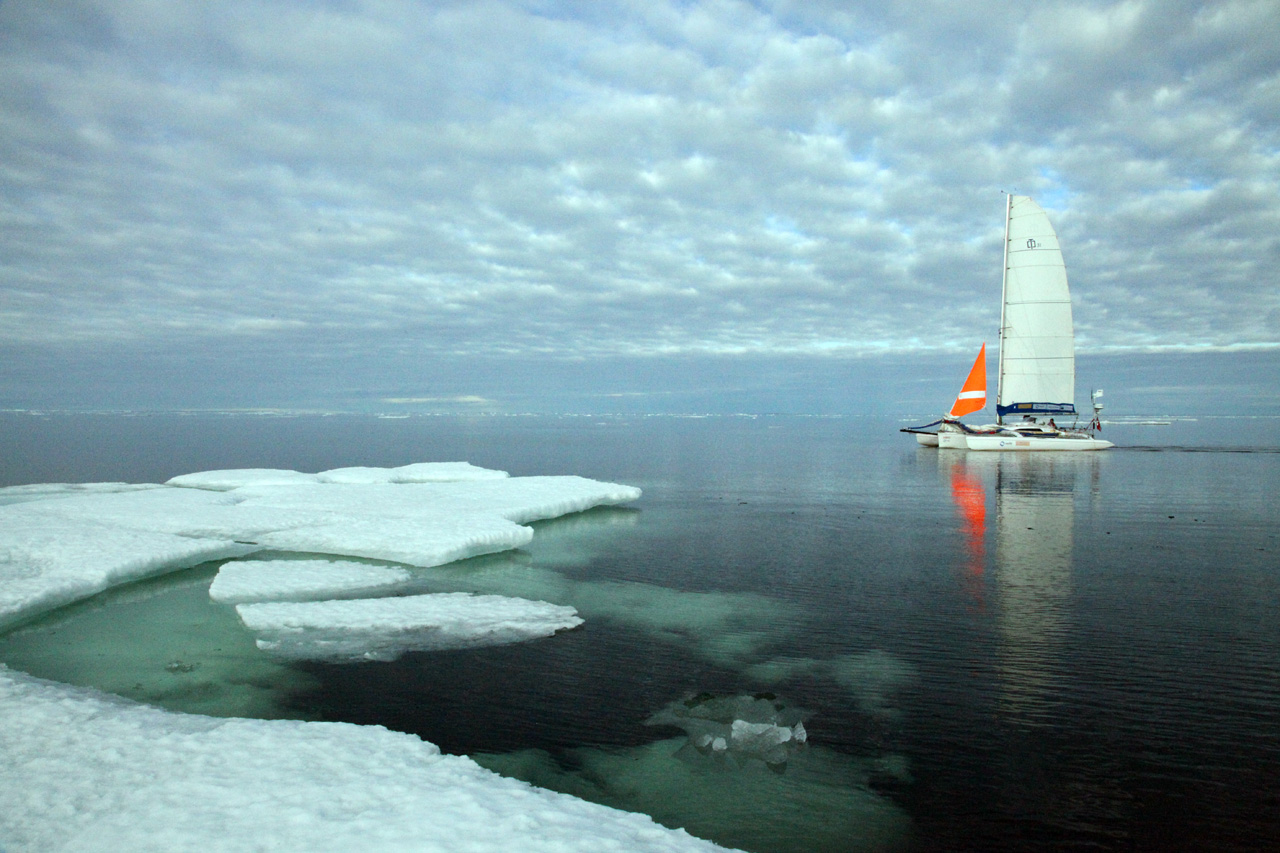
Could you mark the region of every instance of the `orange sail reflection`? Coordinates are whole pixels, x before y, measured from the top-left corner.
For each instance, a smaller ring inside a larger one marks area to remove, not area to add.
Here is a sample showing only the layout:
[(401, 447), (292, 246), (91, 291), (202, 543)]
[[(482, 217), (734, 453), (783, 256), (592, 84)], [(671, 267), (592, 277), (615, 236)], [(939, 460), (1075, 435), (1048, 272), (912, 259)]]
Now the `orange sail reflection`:
[(950, 483), (953, 500), (962, 517), (968, 558), (965, 568), (966, 588), (979, 606), (983, 607), (983, 578), (985, 566), (985, 538), (986, 504), (985, 488), (981, 477), (960, 465), (955, 465), (950, 472)]

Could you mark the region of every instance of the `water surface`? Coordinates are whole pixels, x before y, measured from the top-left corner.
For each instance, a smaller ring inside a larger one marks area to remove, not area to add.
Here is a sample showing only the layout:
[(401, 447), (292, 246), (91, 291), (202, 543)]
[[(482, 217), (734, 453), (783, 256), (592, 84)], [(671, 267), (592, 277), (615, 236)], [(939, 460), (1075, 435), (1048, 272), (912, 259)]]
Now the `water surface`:
[[(1272, 849), (1280, 846), (1280, 540), (1280, 514), (1268, 491), (1280, 478), (1276, 421), (1254, 419), (1108, 426), (1118, 449), (1098, 454), (981, 454), (920, 449), (888, 421), (854, 418), (296, 418), (8, 415), (0, 421), (16, 452), (0, 466), (0, 482), (161, 481), (177, 474), (223, 467), (327, 468), (462, 459), (517, 474), (576, 474), (643, 487), (639, 503), (540, 523), (534, 542), (523, 550), (415, 573), (415, 589), (496, 592), (574, 605), (588, 621), (578, 630), (519, 646), (405, 656), (390, 663), (335, 664), (278, 662), (259, 651), (230, 608), (208, 601), (213, 565), (110, 591), (0, 637), (0, 660), (40, 676), (87, 684), (185, 712), (370, 722), (415, 734), (511, 775), (618, 806), (747, 850)], [(769, 758), (696, 749), (668, 711), (708, 701), (753, 702), (764, 698), (785, 722), (802, 717), (808, 743)]]

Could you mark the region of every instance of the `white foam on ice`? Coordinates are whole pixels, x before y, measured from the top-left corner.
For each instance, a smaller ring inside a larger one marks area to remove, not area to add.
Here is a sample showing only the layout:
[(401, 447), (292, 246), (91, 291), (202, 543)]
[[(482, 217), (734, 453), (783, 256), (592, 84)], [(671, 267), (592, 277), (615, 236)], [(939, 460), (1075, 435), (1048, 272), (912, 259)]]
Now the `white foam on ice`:
[(465, 757), (442, 755), (434, 745), (376, 726), (272, 720), (222, 719), (165, 712), (89, 690), (51, 683), (0, 667), (0, 838), (6, 851), (204, 851), (286, 850), (473, 851), (544, 853), (615, 851), (714, 851), (723, 849), (678, 830), (665, 829), (644, 815), (619, 811), (497, 776)]
[(216, 601), (233, 604), (266, 601), (299, 601), (354, 597), (375, 592), (387, 592), (407, 582), (411, 576), (406, 569), (339, 561), (309, 560), (247, 560), (225, 563), (209, 587), (209, 596)]
[(336, 661), (359, 660), (392, 660), (407, 651), (456, 649), (508, 644), (547, 636), (583, 623), (572, 607), (500, 596), (478, 596), (465, 593), (442, 593), (388, 598), (302, 602), (275, 602), (237, 605), (237, 611), (245, 625), (258, 634), (258, 647), (282, 657)]

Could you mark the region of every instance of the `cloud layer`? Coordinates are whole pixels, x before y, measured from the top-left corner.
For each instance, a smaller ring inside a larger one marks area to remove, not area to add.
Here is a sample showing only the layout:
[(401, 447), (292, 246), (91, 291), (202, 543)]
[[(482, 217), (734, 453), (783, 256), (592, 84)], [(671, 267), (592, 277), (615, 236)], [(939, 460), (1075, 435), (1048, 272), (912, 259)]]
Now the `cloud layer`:
[(1276, 132), (1280, 108), (1280, 8), (1271, 2), (1005, 4), (790, 2), (613, 2), (51, 3), (20, 0), (0, 7), (0, 336), (9, 363), (0, 392), (17, 401), (46, 368), (152, 364), (141, 383), (165, 382), (155, 363), (259, 365), (285, 388), (293, 377), (325, 377), (359, 397), (365, 374), (383, 374), (376, 398), (487, 397), (484, 381), (447, 388), (405, 365), (447, 361), (758, 357), (840, 358), (971, 349), (996, 335), (1004, 190), (1034, 195), (1050, 212), (1062, 238), (1075, 296), (1080, 350), (1280, 348), (1280, 155)]

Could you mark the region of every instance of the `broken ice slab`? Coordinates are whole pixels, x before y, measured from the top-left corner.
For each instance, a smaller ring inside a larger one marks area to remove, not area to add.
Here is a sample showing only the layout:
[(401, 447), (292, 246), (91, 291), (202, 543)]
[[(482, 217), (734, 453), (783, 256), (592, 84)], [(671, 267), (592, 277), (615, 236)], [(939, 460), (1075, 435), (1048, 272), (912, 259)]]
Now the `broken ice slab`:
[(772, 694), (721, 696), (701, 694), (668, 706), (645, 721), (647, 725), (675, 726), (684, 730), (690, 743), (700, 754), (738, 759), (757, 759), (771, 765), (784, 764), (796, 750), (807, 742), (807, 733), (803, 724), (806, 712), (788, 706)]
[(430, 651), (500, 645), (540, 638), (583, 624), (574, 608), (523, 599), (461, 593), (447, 593), (390, 598), (301, 602), (276, 602), (238, 605), (236, 609), (246, 626), (257, 633), (258, 647), (278, 657), (336, 662), (390, 661), (409, 651)]
[(303, 601), (327, 599), (352, 598), (378, 592), (386, 593), (408, 581), (412, 575), (403, 568), (375, 566), (345, 561), (305, 560), (282, 560), (247, 560), (226, 563), (222, 566), (209, 589), (210, 598), (216, 601), (235, 604), (268, 601)]

